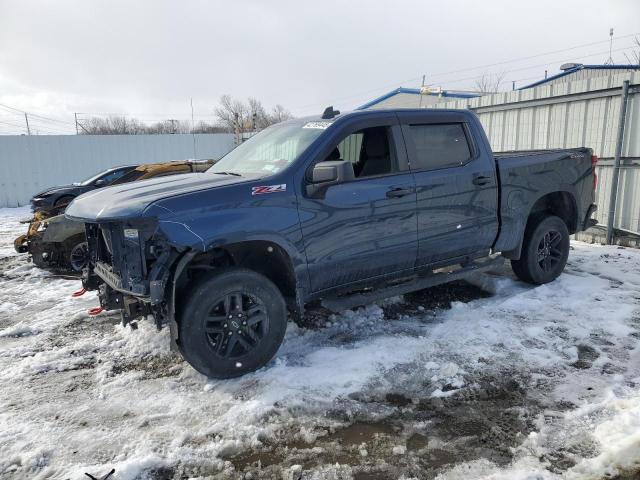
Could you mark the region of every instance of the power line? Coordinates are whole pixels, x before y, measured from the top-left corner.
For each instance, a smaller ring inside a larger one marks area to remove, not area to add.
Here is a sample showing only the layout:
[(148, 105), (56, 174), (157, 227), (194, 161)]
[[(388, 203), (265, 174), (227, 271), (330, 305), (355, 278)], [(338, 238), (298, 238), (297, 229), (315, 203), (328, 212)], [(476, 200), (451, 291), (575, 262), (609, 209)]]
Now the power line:
[[(566, 58), (563, 60), (557, 60), (552, 63), (562, 63), (574, 59), (583, 59), (595, 56), (609, 53), (609, 49), (605, 51), (597, 52), (583, 56), (579, 57)], [(510, 73), (537, 68), (549, 65), (549, 62), (533, 65), (517, 68), (503, 72), (501, 73)], [(482, 77), (482, 75), (477, 75), (479, 76), (474, 76), (456, 79), (454, 80), (445, 80), (442, 82), (451, 83), (455, 83), (468, 80), (474, 80), (478, 79)], [(626, 47), (612, 50), (616, 52), (627, 50), (634, 47)]]
[(17, 127), (22, 128), (25, 126), (17, 124), (8, 122), (0, 121), (0, 124), (2, 124)]
[[(446, 75), (484, 68), (493, 67), (541, 57), (578, 49), (609, 42), (611, 40), (604, 40), (602, 41), (592, 42), (566, 48), (514, 59), (469, 67), (462, 69), (453, 70), (445, 72), (439, 72), (428, 75), (429, 79)], [(343, 97), (339, 97), (319, 102), (291, 108), (294, 110), (301, 110), (313, 106), (324, 105), (328, 103), (341, 101), (356, 98), (360, 98), (365, 94), (393, 87), (414, 80), (422, 78), (419, 76), (398, 82), (390, 83), (380, 87), (372, 88), (362, 92)], [(614, 38), (617, 40), (634, 37), (640, 33), (640, 32), (616, 37)]]
[[(569, 59), (558, 60), (534, 65), (529, 65), (501, 72), (505, 74), (510, 73), (538, 68), (549, 65), (551, 63), (563, 63), (567, 61), (579, 59), (584, 59), (595, 56), (609, 53), (609, 50), (608, 50), (577, 57), (573, 57)], [(334, 103), (339, 101), (354, 100), (365, 98), (365, 94), (374, 91), (378, 91), (382, 89), (380, 88), (363, 93), (341, 98), (343, 99), (336, 98), (322, 103), (309, 104), (309, 106), (323, 105), (327, 103)], [(483, 75), (487, 75), (487, 71), (483, 74), (461, 78), (447, 79), (443, 79), (437, 82), (437, 83), (442, 85), (447, 84), (457, 83), (465, 81), (481, 79)], [(618, 52), (635, 48), (635, 46), (629, 46), (617, 49), (614, 49), (613, 52)], [(516, 80), (514, 81), (520, 81), (539, 78), (539, 76), (535, 76)], [(500, 84), (510, 82), (513, 80), (505, 79), (500, 82)], [(435, 83), (429, 83), (430, 87)], [(398, 86), (396, 82), (393, 86)], [(383, 89), (391, 88), (387, 86)], [(419, 77), (415, 77), (414, 79), (421, 78)]]
[(58, 123), (65, 124), (73, 125), (73, 122), (63, 121), (64, 120), (55, 119), (37, 114), (23, 110), (1, 103), (0, 102), (0, 107), (4, 107), (6, 109), (12, 110), (23, 114), (26, 113), (30, 116), (40, 118), (40, 119)]

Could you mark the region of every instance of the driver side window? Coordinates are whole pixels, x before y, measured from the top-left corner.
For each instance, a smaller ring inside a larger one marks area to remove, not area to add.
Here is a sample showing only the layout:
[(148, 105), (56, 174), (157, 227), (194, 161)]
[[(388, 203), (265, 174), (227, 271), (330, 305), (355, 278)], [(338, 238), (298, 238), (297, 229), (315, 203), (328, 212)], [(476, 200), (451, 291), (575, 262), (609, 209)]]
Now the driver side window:
[(397, 161), (392, 144), (390, 131), (389, 127), (371, 127), (352, 133), (340, 142), (326, 160), (343, 160), (352, 162), (356, 178), (389, 174), (397, 171)]

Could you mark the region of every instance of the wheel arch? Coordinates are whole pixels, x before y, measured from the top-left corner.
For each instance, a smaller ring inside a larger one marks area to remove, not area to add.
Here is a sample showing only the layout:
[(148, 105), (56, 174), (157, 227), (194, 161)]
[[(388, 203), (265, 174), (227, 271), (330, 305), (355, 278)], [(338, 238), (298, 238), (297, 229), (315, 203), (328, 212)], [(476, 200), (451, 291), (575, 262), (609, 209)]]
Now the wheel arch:
[(192, 283), (213, 270), (228, 267), (242, 267), (259, 273), (270, 279), (280, 291), (291, 309), (295, 311), (302, 308), (302, 299), (307, 288), (308, 279), (304, 262), (292, 250), (292, 246), (285, 243), (276, 241), (272, 238), (264, 237), (226, 242), (219, 241), (209, 243), (210, 247), (206, 250), (188, 249), (176, 262), (173, 271), (172, 291), (170, 293), (175, 313), (180, 311), (180, 299)]
[(520, 217), (517, 223), (512, 223), (509, 228), (513, 228), (511, 247), (503, 249), (497, 247), (497, 250), (502, 251), (502, 255), (511, 260), (516, 260), (520, 258), (524, 237), (531, 219), (541, 214), (546, 213), (557, 216), (563, 220), (566, 225), (570, 235), (578, 231), (580, 214), (576, 197), (576, 193), (570, 188), (564, 188), (545, 192), (537, 197), (532, 201), (528, 207), (520, 209)]

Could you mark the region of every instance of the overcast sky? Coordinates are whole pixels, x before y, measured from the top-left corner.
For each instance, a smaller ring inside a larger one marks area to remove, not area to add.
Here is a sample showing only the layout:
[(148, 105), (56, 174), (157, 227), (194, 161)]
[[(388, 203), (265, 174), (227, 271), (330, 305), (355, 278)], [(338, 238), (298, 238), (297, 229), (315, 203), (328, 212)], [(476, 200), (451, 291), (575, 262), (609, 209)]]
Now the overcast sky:
[[(603, 63), (607, 60), (609, 27), (616, 28), (612, 54), (616, 63), (627, 63), (623, 53), (632, 54), (633, 34), (640, 36), (640, 0), (432, 1), (224, 1), (0, 0), (0, 103), (55, 119), (58, 123), (34, 117), (33, 124), (43, 132), (72, 129), (73, 113), (92, 114), (123, 113), (148, 121), (170, 118), (190, 119), (189, 98), (193, 98), (197, 119), (213, 120), (213, 109), (222, 94), (260, 99), (267, 108), (279, 102), (297, 116), (319, 112), (329, 104), (348, 110), (399, 86), (418, 87), (424, 73), (428, 83), (450, 89), (473, 89), (474, 78), (484, 73), (505, 72), (505, 91), (515, 79), (519, 87), (543, 77), (545, 68), (555, 74), (562, 62)], [(24, 119), (20, 113), (1, 107), (0, 133), (20, 133)], [(474, 67), (516, 60), (502, 65)]]

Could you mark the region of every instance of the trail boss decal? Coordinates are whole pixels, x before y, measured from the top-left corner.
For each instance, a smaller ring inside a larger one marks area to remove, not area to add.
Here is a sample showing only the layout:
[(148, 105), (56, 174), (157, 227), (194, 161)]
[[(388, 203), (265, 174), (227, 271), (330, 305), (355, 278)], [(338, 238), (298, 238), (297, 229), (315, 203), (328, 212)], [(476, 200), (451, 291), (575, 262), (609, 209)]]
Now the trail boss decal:
[(260, 186), (252, 187), (252, 195), (257, 195), (273, 193), (286, 192), (286, 184), (280, 184), (278, 185)]

